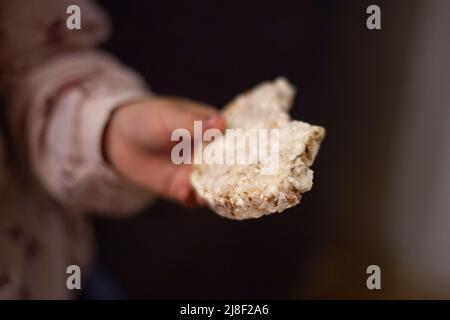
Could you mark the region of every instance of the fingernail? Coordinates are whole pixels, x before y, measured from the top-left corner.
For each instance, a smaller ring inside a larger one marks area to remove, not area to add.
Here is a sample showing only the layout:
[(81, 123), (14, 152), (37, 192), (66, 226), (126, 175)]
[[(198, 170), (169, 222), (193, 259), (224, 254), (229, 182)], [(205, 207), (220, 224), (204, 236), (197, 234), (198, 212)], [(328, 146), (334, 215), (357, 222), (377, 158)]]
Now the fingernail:
[(219, 118), (220, 116), (217, 114), (215, 114), (211, 116), (206, 120), (205, 125), (206, 128), (210, 128), (214, 127), (214, 126)]

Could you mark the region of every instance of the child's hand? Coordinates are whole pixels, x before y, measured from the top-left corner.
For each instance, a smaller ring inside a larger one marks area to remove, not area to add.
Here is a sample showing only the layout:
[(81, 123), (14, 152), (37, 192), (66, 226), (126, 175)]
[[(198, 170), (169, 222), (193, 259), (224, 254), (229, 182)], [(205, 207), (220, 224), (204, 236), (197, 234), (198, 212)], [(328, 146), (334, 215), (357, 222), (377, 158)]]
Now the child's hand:
[(175, 165), (171, 160), (171, 147), (176, 144), (170, 140), (173, 129), (184, 128), (188, 129), (193, 137), (194, 120), (203, 120), (203, 130), (211, 128), (225, 129), (225, 120), (220, 116), (219, 112), (212, 107), (185, 99), (164, 97), (155, 97), (143, 102), (131, 104), (120, 107), (114, 111), (105, 132), (103, 145), (105, 156), (117, 171), (131, 181), (146, 188), (152, 192), (167, 198), (176, 200), (186, 205), (193, 205), (202, 203), (201, 199), (196, 195), (190, 184), (191, 165)]

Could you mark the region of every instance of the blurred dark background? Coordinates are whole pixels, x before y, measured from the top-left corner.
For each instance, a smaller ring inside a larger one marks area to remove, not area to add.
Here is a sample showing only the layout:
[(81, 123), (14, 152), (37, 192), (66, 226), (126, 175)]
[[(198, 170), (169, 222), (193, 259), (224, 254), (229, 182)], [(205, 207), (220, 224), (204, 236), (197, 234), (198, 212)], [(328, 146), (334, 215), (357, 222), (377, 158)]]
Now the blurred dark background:
[[(413, 99), (410, 82), (421, 75), (412, 69), (425, 36), (420, 31), (424, 22), (434, 21), (426, 14), (431, 2), (449, 8), (443, 1), (346, 1), (328, 0), (294, 1), (197, 1), (193, 2), (157, 1), (111, 1), (101, 0), (101, 4), (112, 17), (114, 32), (105, 48), (142, 74), (155, 93), (185, 96), (221, 107), (237, 94), (262, 81), (283, 75), (298, 88), (298, 92), (292, 116), (327, 128), (327, 136), (314, 166), (314, 188), (303, 197), (301, 204), (282, 213), (244, 222), (227, 221), (206, 208), (191, 210), (160, 200), (140, 215), (126, 220), (97, 219), (96, 224), (101, 260), (115, 277), (129, 298), (228, 298), (278, 299), (287, 298), (385, 298), (438, 297), (448, 293), (424, 278), (419, 282), (414, 269), (401, 256), (416, 249), (394, 244), (411, 242), (407, 231), (400, 242), (389, 235), (398, 233), (395, 226), (408, 221), (408, 208), (390, 205), (400, 196), (392, 189), (393, 181), (406, 156), (396, 153), (405, 129), (404, 120)], [(382, 272), (382, 291), (369, 291), (366, 287), (366, 267), (372, 264), (380, 265)], [(382, 12), (382, 29), (374, 31), (366, 29), (366, 8), (371, 4), (380, 5)], [(398, 222), (391, 220), (394, 213), (400, 213)], [(440, 30), (448, 30), (447, 26), (441, 25)], [(398, 180), (398, 190), (404, 190)]]

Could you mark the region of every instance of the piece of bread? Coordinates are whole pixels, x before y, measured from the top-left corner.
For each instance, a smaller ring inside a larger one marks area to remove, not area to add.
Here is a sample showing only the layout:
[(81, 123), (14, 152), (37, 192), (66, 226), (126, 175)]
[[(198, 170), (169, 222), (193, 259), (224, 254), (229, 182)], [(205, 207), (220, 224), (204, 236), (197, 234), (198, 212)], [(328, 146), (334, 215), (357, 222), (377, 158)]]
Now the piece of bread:
[[(278, 78), (273, 81), (263, 83), (236, 98), (223, 110), (227, 123), (227, 128), (236, 129), (245, 129), (236, 136), (237, 143), (244, 144), (250, 141), (247, 134), (251, 129), (268, 129), (279, 128), (279, 138), (278, 169), (275, 174), (263, 174), (264, 161), (248, 164), (196, 164), (193, 169), (191, 180), (193, 186), (199, 195), (203, 197), (211, 208), (220, 215), (232, 219), (240, 220), (260, 217), (264, 215), (276, 212), (280, 212), (299, 203), (302, 193), (309, 191), (312, 187), (313, 172), (310, 168), (318, 152), (320, 144), (325, 134), (324, 128), (299, 121), (291, 120), (288, 113), (294, 97), (295, 89), (283, 78)], [(219, 150), (226, 152), (231, 145), (224, 143), (228, 131), (222, 139), (215, 140), (203, 148), (203, 153), (196, 153), (195, 157), (210, 155)], [(259, 152), (261, 147), (259, 143), (257, 148), (255, 144), (246, 147), (249, 154)]]

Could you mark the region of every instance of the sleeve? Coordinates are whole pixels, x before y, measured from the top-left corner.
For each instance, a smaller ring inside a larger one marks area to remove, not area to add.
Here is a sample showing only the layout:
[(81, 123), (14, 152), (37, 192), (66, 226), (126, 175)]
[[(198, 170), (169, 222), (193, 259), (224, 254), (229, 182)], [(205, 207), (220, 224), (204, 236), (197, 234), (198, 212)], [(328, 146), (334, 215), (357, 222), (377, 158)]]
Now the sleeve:
[[(13, 135), (20, 147), (27, 156), (27, 163), (40, 182), (51, 195), (67, 208), (80, 212), (98, 212), (122, 214), (135, 211), (147, 203), (151, 197), (148, 193), (127, 181), (106, 164), (102, 156), (102, 136), (110, 115), (114, 109), (124, 104), (146, 98), (150, 93), (140, 76), (109, 55), (90, 49), (103, 38), (107, 28), (101, 24), (106, 22), (105, 17), (88, 1), (73, 1), (86, 5), (81, 7), (82, 13), (87, 13), (87, 34), (70, 35), (64, 36), (65, 31), (58, 34), (63, 38), (53, 43), (53, 49), (34, 43), (27, 50), (34, 50), (37, 54), (29, 56), (23, 48), (31, 44), (22, 44), (14, 50), (0, 57), (0, 66), (2, 70), (4, 87), (9, 89), (3, 92), (7, 100), (7, 110)], [(27, 16), (34, 18), (22, 20), (23, 23), (37, 22), (30, 11)], [(59, 13), (49, 13), (47, 17), (61, 18)], [(49, 7), (50, 12), (64, 6)], [(10, 33), (11, 26), (6, 25), (6, 34)], [(46, 0), (41, 2), (49, 4), (56, 1)], [(4, 37), (0, 47), (5, 47)], [(61, 13), (65, 15), (65, 8)]]

